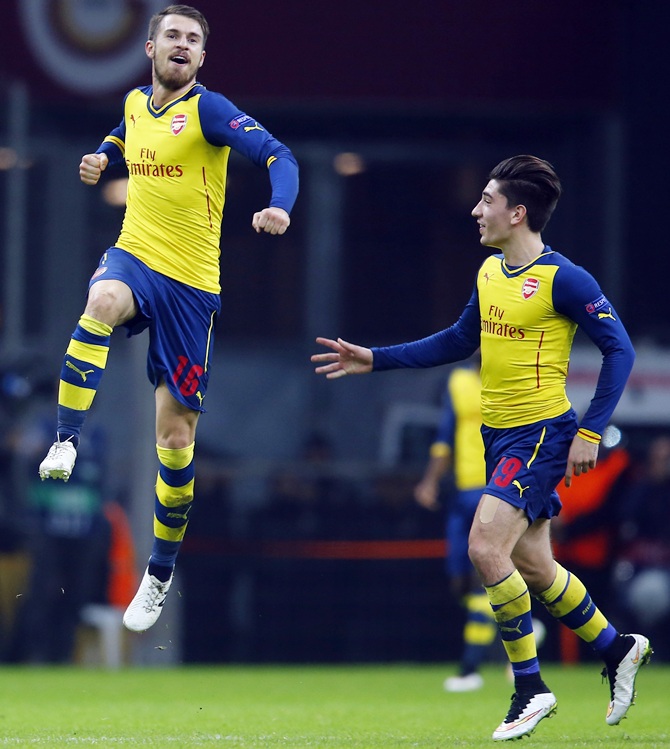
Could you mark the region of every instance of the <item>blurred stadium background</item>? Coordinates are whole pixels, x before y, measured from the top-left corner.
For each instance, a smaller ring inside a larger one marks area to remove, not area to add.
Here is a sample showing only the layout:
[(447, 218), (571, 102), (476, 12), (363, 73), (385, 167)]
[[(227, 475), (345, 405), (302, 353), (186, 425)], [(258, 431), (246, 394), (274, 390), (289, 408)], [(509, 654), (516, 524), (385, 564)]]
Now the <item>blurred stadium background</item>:
[[(248, 111), (294, 151), (301, 165), (301, 192), (288, 234), (279, 240), (255, 235), (250, 228), (251, 214), (264, 204), (266, 178), (240, 158), (232, 157), (222, 240), (223, 307), (206, 415), (199, 424), (198, 501), (179, 563), (179, 595), (170, 601), (168, 648), (164, 629), (129, 642), (129, 659), (138, 663), (206, 662), (456, 660), (461, 613), (447, 592), (443, 572), (442, 519), (415, 507), (410, 490), (421, 472), (437, 417), (445, 371), (398, 373), (327, 383), (314, 377), (309, 361), (315, 335), (338, 336), (370, 346), (420, 337), (451, 324), (469, 297), (475, 270), (483, 257), (470, 213), (494, 163), (514, 153), (533, 152), (555, 163), (566, 191), (544, 239), (596, 275), (627, 324), (640, 354), (632, 382), (615, 417), (634, 461), (642, 462), (653, 438), (670, 433), (670, 337), (663, 307), (668, 265), (663, 255), (669, 152), (665, 131), (669, 100), (658, 88), (665, 43), (657, 4), (630, 0), (470, 2), (439, 0), (237, 3), (198, 1), (212, 28), (200, 81)], [(4, 0), (0, 13), (6, 33), (0, 84), (0, 215), (3, 465), (0, 519), (3, 528), (2, 625), (4, 659), (15, 660), (32, 520), (27, 487), (37, 469), (20, 449), (21, 435), (38, 408), (50, 407), (63, 349), (82, 307), (88, 276), (119, 231), (123, 185), (110, 178), (100, 190), (80, 185), (77, 165), (120, 120), (122, 96), (131, 86), (149, 83), (149, 66), (142, 50), (149, 16), (167, 3), (157, 0)], [(105, 497), (121, 504), (130, 519), (138, 570), (148, 554), (154, 476), (153, 397), (144, 373), (145, 343), (117, 334), (94, 416), (107, 432)], [(570, 380), (576, 408), (585, 408), (599, 363), (597, 352), (579, 338)], [(601, 595), (610, 596), (615, 587), (610, 574)], [(566, 653), (548, 645), (547, 657), (562, 658)]]

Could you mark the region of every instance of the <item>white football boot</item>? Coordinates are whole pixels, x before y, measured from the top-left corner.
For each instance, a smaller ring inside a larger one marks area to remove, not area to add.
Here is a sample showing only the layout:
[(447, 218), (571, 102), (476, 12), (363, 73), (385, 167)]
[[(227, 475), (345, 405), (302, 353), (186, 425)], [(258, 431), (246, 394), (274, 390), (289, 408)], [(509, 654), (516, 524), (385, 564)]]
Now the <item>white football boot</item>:
[(611, 699), (609, 703), (606, 715), (606, 724), (611, 725), (616, 725), (625, 717), (628, 710), (634, 701), (636, 695), (635, 688), (635, 682), (638, 671), (644, 665), (648, 663), (653, 652), (648, 639), (642, 635), (632, 633), (633, 644), (622, 660), (613, 668), (604, 667), (602, 675), (609, 679)]
[(493, 733), (492, 738), (497, 741), (512, 740), (521, 738), (532, 733), (542, 719), (553, 716), (557, 708), (557, 701), (552, 692), (531, 695), (519, 695), (515, 693), (512, 697), (512, 703), (509, 711), (505, 719)]
[(71, 476), (77, 455), (77, 451), (73, 444), (68, 440), (63, 441), (57, 440), (50, 448), (47, 455), (39, 467), (39, 475), (42, 480), (49, 478), (56, 479), (61, 479), (66, 482)]
[(125, 611), (123, 618), (123, 623), (126, 628), (134, 632), (144, 632), (156, 623), (160, 615), (173, 578), (173, 573), (167, 582), (162, 582), (148, 572), (148, 567), (144, 573), (141, 583), (135, 596)]

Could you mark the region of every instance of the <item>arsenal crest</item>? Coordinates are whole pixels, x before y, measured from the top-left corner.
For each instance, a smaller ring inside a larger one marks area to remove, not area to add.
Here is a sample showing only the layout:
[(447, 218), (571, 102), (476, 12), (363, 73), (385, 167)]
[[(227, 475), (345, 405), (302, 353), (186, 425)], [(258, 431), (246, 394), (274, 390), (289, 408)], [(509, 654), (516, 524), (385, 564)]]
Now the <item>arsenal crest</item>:
[(539, 288), (539, 280), (534, 278), (529, 278), (524, 281), (522, 289), (522, 295), (525, 300), (529, 299), (536, 294)]
[(187, 114), (177, 114), (172, 117), (171, 123), (171, 131), (175, 136), (180, 134), (186, 126), (187, 120)]

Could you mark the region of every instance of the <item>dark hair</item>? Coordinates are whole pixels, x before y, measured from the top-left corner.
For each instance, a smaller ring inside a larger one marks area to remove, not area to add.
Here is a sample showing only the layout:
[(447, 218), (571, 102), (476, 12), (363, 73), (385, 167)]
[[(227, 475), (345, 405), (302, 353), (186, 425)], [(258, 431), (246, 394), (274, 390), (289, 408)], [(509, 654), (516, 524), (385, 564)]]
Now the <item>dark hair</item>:
[(167, 7), (153, 16), (150, 20), (148, 34), (148, 39), (154, 40), (159, 26), (163, 19), (169, 15), (178, 15), (186, 17), (196, 21), (201, 26), (203, 37), (203, 49), (210, 31), (209, 25), (203, 14), (195, 8), (187, 5), (175, 4)]
[(519, 155), (501, 161), (490, 173), (489, 178), (499, 182), (499, 192), (506, 197), (508, 207), (522, 205), (526, 206), (528, 227), (531, 231), (539, 233), (543, 231), (551, 216), (562, 193), (561, 183), (553, 167), (549, 162), (531, 155)]

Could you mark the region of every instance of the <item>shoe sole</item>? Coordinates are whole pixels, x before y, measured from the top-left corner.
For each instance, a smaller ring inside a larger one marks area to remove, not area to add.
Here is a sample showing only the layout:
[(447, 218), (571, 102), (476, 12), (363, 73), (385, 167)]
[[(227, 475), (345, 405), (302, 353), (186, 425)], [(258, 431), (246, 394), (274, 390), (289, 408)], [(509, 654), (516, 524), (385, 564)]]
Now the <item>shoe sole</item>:
[(494, 741), (516, 741), (532, 735), (542, 720), (549, 718), (554, 717), (557, 711), (558, 704), (557, 701), (541, 719), (529, 730), (521, 734), (516, 736), (493, 738)]
[(53, 479), (60, 479), (67, 483), (71, 475), (71, 472), (64, 470), (52, 470), (50, 471), (40, 472), (40, 477), (42, 481), (50, 478)]
[(128, 621), (124, 617), (123, 625), (128, 631), (136, 633), (141, 633), (145, 632), (153, 626), (157, 622), (154, 622), (147, 624), (138, 625)]

